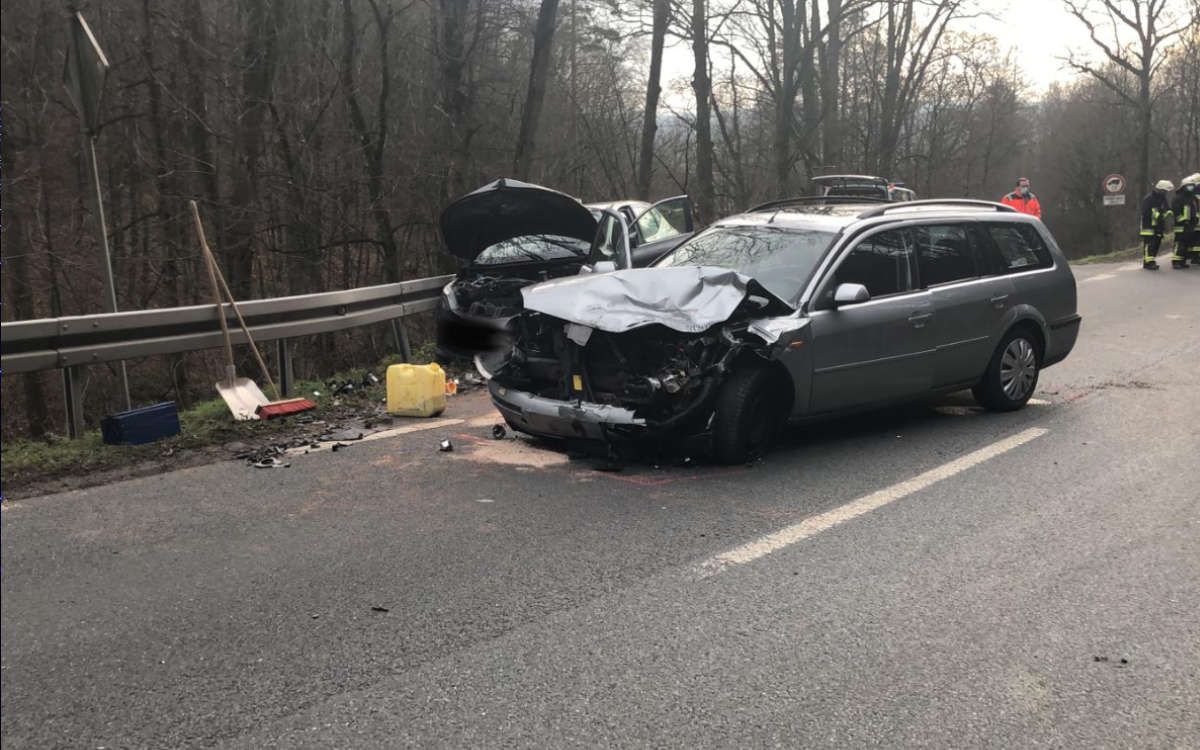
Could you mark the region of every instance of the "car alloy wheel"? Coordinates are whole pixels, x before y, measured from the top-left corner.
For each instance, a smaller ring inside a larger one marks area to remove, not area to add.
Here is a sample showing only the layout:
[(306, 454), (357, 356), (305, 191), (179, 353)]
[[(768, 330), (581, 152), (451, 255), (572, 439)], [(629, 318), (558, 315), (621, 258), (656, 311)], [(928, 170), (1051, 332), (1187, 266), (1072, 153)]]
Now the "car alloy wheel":
[(1025, 398), (1032, 389), (1037, 377), (1037, 360), (1034, 346), (1024, 337), (1015, 337), (1006, 347), (1002, 356), (1000, 366), (1000, 382), (1005, 395), (1010, 399), (1017, 401)]

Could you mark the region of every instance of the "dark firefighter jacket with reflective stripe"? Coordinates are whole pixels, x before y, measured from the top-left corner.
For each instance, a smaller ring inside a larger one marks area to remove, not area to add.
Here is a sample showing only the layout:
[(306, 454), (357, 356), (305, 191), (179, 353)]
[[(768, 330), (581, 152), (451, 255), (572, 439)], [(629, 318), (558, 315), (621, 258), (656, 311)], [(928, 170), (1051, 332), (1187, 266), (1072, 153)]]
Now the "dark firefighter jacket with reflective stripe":
[(1193, 192), (1189, 193), (1181, 189), (1176, 191), (1171, 207), (1175, 220), (1174, 232), (1178, 234), (1195, 231), (1200, 217), (1200, 194)]
[(1152, 191), (1143, 198), (1141, 205), (1141, 236), (1148, 236), (1161, 235), (1164, 231), (1166, 219), (1172, 213), (1165, 193), (1156, 191)]

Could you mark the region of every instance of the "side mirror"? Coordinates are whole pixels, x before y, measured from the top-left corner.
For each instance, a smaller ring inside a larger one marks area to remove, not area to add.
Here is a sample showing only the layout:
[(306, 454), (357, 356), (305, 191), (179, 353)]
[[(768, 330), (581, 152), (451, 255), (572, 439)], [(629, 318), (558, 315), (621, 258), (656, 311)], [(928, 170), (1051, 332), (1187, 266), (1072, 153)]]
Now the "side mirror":
[(834, 296), (834, 302), (838, 305), (862, 303), (870, 300), (870, 293), (864, 285), (856, 283), (842, 283), (836, 288)]
[(610, 273), (617, 270), (617, 266), (615, 262), (611, 261), (598, 261), (592, 266), (591, 273)]

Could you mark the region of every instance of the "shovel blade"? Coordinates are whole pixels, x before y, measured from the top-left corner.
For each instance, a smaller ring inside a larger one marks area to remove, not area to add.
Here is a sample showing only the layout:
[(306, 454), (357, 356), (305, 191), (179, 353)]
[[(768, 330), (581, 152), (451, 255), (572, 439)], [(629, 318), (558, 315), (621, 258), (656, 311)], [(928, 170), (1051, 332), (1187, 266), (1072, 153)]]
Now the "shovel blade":
[(258, 386), (250, 378), (238, 377), (229, 382), (220, 382), (215, 385), (217, 391), (229, 408), (235, 420), (239, 421), (258, 420), (256, 412), (259, 406), (266, 404), (268, 400)]

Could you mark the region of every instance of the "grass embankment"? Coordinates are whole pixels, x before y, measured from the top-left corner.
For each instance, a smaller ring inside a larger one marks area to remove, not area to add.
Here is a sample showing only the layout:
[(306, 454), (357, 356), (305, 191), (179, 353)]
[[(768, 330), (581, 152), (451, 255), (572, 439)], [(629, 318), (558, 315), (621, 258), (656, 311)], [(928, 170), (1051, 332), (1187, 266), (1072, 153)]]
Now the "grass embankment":
[(1131, 261), (1139, 261), (1142, 257), (1142, 250), (1141, 245), (1105, 253), (1086, 256), (1082, 258), (1076, 259), (1070, 261), (1072, 265), (1082, 265), (1100, 263), (1107, 263)]
[[(50, 435), (43, 439), (21, 438), (4, 440), (0, 449), (0, 482), (4, 494), (37, 483), (73, 476), (86, 475), (156, 462), (174, 462), (183, 454), (197, 455), (215, 449), (222, 458), (228, 454), (219, 447), (231, 442), (261, 445), (305, 429), (290, 419), (235, 422), (222, 398), (216, 398), (193, 405), (179, 414), (181, 434), (143, 446), (105, 445), (99, 429), (89, 430), (80, 439), (72, 440), (60, 435)], [(330, 423), (352, 419), (380, 407), (387, 394), (383, 378), (387, 366), (399, 362), (399, 357), (389, 357), (373, 368), (352, 370), (327, 379), (339, 382), (349, 381), (355, 384), (354, 390), (333, 396), (324, 381), (301, 381), (296, 383), (291, 395), (311, 399), (318, 408), (303, 414)], [(423, 346), (414, 353), (416, 362), (430, 361), (431, 352)], [(381, 379), (378, 384), (362, 386), (368, 371)]]

